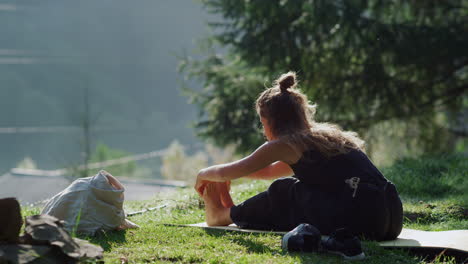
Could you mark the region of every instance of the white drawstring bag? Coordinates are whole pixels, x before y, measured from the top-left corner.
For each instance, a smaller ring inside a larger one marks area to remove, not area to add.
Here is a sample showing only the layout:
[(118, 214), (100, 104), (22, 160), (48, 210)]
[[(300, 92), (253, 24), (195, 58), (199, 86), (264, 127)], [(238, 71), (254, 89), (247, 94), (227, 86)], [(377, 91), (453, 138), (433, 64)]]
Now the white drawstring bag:
[(106, 231), (119, 229), (134, 228), (139, 227), (126, 219), (123, 207), (125, 187), (114, 177), (102, 169), (98, 174), (92, 177), (80, 178), (71, 183), (68, 187), (50, 199), (42, 210), (42, 214), (52, 215), (61, 220), (65, 221), (64, 227), (68, 231), (88, 235), (94, 235), (98, 230), (102, 230)]

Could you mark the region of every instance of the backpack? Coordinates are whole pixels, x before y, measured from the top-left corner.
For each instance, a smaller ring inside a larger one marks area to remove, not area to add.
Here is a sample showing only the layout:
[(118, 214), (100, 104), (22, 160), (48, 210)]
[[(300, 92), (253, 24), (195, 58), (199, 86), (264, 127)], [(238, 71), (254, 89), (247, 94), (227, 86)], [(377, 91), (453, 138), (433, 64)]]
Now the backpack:
[(19, 203), (15, 198), (4, 198), (0, 200), (0, 245), (2, 242), (7, 243), (11, 243), (18, 242), (18, 239), (22, 223), (21, 211)]
[(101, 230), (107, 231), (117, 229), (136, 228), (138, 226), (125, 219), (125, 213), (123, 208), (124, 196), (124, 187), (120, 182), (106, 171), (102, 170), (92, 177), (80, 178), (72, 183), (65, 189), (50, 199), (44, 207), (41, 214), (45, 214), (50, 215), (65, 221), (64, 228), (69, 232), (75, 231), (82, 234), (88, 235), (92, 235)]

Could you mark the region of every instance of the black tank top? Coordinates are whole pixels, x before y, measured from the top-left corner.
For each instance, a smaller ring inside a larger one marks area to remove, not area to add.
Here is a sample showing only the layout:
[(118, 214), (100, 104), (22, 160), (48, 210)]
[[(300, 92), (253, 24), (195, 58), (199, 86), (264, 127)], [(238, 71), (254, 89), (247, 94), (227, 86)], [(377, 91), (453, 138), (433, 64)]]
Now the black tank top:
[(378, 169), (373, 164), (369, 159), (366, 154), (359, 150), (354, 149), (344, 154), (341, 154), (328, 158), (317, 151), (313, 150), (309, 150), (303, 153), (302, 157), (294, 164), (290, 165), (294, 173), (294, 177), (307, 184), (314, 185), (320, 185), (327, 189), (339, 189), (345, 184), (345, 180), (354, 177), (360, 177), (360, 182), (374, 184), (379, 186), (387, 181)]

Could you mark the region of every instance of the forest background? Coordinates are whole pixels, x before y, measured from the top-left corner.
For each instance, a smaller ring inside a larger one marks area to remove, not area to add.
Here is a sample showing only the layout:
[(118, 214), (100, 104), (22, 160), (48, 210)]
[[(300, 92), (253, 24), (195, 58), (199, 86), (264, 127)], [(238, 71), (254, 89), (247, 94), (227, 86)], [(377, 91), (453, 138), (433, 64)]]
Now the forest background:
[[(468, 68), (467, 5), (462, 1), (448, 1), (436, 4), (405, 1), (245, 1), (240, 3), (236, 1), (141, 1), (137, 4), (126, 1), (82, 1), (78, 2), (46, 0), (34, 3), (19, 1), (2, 4), (0, 62), (0, 145), (0, 173), (16, 166), (52, 169), (125, 156), (170, 147), (168, 154), (160, 161), (151, 160), (115, 170), (128, 176), (135, 173), (135, 168), (150, 168), (139, 175), (159, 178), (161, 173), (191, 177), (199, 166), (234, 159), (234, 153), (242, 154), (252, 150), (264, 140), (253, 107), (254, 98), (281, 73), (288, 70), (298, 71), (301, 87), (318, 106), (318, 120), (337, 123), (346, 129), (357, 130), (366, 140), (369, 154), (378, 164), (387, 165), (402, 157), (434, 153), (466, 152), (466, 135)], [(180, 168), (181, 160), (189, 169)], [(199, 135), (203, 143), (194, 136), (194, 131)]]

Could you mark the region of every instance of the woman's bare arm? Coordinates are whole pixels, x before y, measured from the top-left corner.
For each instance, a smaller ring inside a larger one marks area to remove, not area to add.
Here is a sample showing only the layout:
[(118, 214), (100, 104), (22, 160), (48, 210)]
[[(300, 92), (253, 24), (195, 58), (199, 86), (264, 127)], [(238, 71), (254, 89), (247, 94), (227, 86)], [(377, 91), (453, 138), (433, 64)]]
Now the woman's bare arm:
[[(274, 140), (266, 143), (261, 146), (250, 155), (240, 160), (229, 163), (212, 166), (201, 170), (197, 177), (197, 183), (195, 187), (197, 191), (201, 191), (200, 187), (207, 181), (218, 182), (224, 182), (246, 176), (256, 172), (278, 161), (285, 163), (293, 163), (299, 159), (298, 154), (288, 145), (278, 140)], [(275, 170), (284, 169), (284, 166), (280, 165), (274, 165)]]
[(271, 164), (264, 168), (245, 176), (247, 178), (261, 180), (269, 180), (276, 179), (282, 177), (292, 176), (294, 174), (293, 171), (290, 166), (286, 163), (281, 161), (278, 161)]

